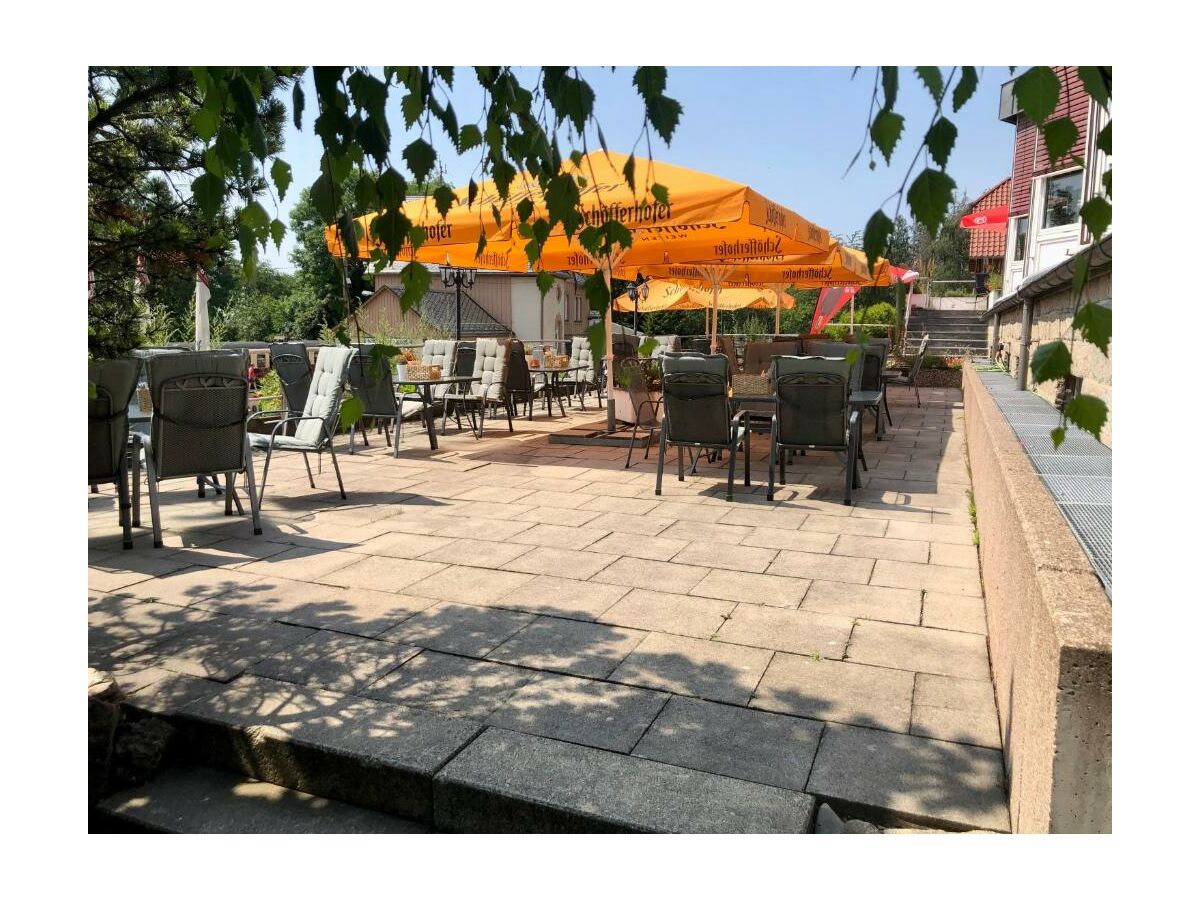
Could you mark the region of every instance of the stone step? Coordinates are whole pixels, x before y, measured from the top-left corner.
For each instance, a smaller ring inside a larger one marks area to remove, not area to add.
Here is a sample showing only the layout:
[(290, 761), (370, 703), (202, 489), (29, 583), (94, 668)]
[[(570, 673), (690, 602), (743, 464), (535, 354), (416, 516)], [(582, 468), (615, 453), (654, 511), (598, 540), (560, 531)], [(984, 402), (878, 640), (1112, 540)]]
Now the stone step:
[(186, 706), (173, 719), (183, 733), (182, 743), (192, 761), (224, 768), (287, 787), (424, 823), (432, 821), (432, 776), (481, 731), (480, 723), (322, 689), (303, 687), (254, 676), (244, 676)]
[(255, 676), (244, 676), (223, 686), (204, 681), (204, 690), (172, 690), (134, 694), (124, 702), (146, 714), (167, 718), (180, 732), (176, 742), (186, 763), (224, 769), (255, 780), (450, 831), (788, 832), (810, 832), (814, 814), (813, 800), (807, 794), (547, 738), (508, 731), (470, 720), (317, 688), (304, 687)]
[(146, 784), (119, 793), (99, 803), (99, 812), (108, 818), (106, 830), (188, 834), (305, 833), (425, 833), (429, 829), (414, 822), (209, 767), (189, 766), (168, 770)]
[(440, 830), (469, 832), (808, 833), (812, 828), (815, 801), (807, 794), (497, 728), (489, 728), (436, 775), (434, 793), (435, 823)]

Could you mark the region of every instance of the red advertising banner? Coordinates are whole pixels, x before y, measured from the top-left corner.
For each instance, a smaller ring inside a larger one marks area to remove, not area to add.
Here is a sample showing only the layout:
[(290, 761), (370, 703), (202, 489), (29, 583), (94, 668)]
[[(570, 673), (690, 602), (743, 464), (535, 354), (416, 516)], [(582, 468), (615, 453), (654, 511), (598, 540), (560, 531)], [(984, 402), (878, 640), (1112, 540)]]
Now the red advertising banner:
[(823, 331), (826, 326), (850, 300), (859, 290), (858, 285), (853, 287), (826, 287), (821, 290), (814, 312), (810, 334), (817, 334)]
[(965, 229), (981, 229), (995, 231), (1005, 231), (1009, 212), (1009, 206), (1005, 205), (971, 212), (963, 216), (960, 220), (960, 226)]

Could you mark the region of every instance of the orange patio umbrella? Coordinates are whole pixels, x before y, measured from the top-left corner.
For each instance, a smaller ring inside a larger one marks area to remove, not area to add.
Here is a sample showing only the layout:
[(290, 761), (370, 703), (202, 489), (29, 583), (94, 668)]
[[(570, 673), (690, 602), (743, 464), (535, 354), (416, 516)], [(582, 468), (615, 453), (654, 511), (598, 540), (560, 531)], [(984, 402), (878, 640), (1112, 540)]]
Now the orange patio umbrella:
[[(634, 191), (624, 177), (629, 156), (595, 151), (563, 166), (580, 183), (580, 209), (585, 226), (616, 220), (630, 229), (633, 245), (596, 259), (557, 226), (543, 243), (538, 267), (548, 271), (588, 271), (600, 269), (610, 290), (614, 271), (619, 266), (666, 265), (692, 261), (718, 295), (727, 270), (722, 260), (761, 256), (798, 257), (826, 253), (833, 244), (827, 231), (797, 213), (771, 201), (747, 185), (686, 168), (636, 157), (632, 158)], [(420, 248), (401, 250), (401, 259), (438, 264), (529, 271), (525, 239), (519, 233), (517, 205), (527, 199), (533, 203), (533, 218), (547, 216), (546, 202), (536, 181), (519, 174), (506, 201), (501, 200), (493, 182), (483, 183), (473, 204), (468, 204), (467, 188), (459, 189), (447, 214), (440, 217), (431, 198), (417, 198), (405, 204), (404, 213), (410, 221), (426, 229), (427, 238)], [(372, 233), (374, 214), (357, 220), (364, 234), (357, 247), (358, 256), (369, 258), (381, 246)], [(605, 346), (610, 399), (613, 379), (611, 317), (607, 317)], [(339, 231), (333, 227), (326, 230), (327, 245), (333, 255), (346, 255)], [(650, 186), (658, 183), (668, 188), (667, 204), (651, 198)], [(611, 400), (608, 426), (615, 427)]]

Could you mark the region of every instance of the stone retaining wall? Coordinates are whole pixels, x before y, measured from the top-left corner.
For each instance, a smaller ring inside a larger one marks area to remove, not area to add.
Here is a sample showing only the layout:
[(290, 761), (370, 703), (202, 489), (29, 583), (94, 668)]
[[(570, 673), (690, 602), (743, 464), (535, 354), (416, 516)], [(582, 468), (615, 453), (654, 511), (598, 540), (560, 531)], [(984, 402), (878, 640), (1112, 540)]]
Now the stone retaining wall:
[(989, 633), (988, 641), (999, 709), (1004, 755), (1009, 781), (1010, 812), (1013, 832), (1111, 832), (1111, 605), (1091, 565), (1005, 419), (972, 367), (966, 366), (963, 379), (968, 447), (980, 538), (980, 555)]
[[(1082, 392), (1100, 398), (1109, 406), (1109, 416), (1100, 435), (1100, 441), (1111, 448), (1112, 402), (1112, 346), (1107, 357), (1095, 346), (1077, 337), (1072, 349), (1072, 371), (1083, 380)], [(1070, 285), (1034, 301), (1030, 359), (1041, 344), (1061, 339), (1069, 344), (1074, 310)], [(999, 333), (995, 334), (994, 324), (989, 323), (989, 340), (1000, 343), (1006, 348), (1009, 373), (1016, 379), (1021, 335), (1022, 305), (1018, 305), (1000, 314)], [(1112, 297), (1111, 272), (1090, 279), (1086, 288), (1088, 296), (1096, 301)], [(1028, 385), (1050, 403), (1056, 403), (1057, 382), (1045, 382), (1035, 387), (1030, 377)]]

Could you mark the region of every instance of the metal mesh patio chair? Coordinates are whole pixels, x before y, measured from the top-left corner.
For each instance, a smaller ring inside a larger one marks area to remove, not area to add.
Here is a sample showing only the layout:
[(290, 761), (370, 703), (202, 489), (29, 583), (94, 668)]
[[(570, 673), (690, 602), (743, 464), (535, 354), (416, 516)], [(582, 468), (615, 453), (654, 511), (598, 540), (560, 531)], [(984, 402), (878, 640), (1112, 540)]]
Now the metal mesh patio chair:
[(597, 409), (601, 409), (601, 384), (598, 380), (596, 367), (589, 340), (586, 336), (573, 336), (571, 342), (569, 367), (586, 367), (581, 371), (570, 372), (564, 377), (563, 384), (570, 387), (569, 399), (578, 397), (581, 408), (585, 408), (586, 395), (594, 390), (596, 394)]
[(510, 423), (510, 431), (512, 417), (519, 414), (516, 408), (518, 396), (525, 408), (527, 418), (532, 421), (534, 396), (541, 391), (550, 392), (552, 388), (548, 379), (536, 388), (526, 357), (525, 346), (521, 340), (513, 339), (510, 343), (508, 363), (506, 374), (505, 397), (506, 410)]
[[(239, 514), (245, 514), (236, 490), (235, 475), (245, 473), (254, 534), (262, 534), (259, 506), (246, 431), (249, 389), (243, 352), (217, 350), (153, 357), (148, 362), (150, 392), (154, 411), (149, 438), (141, 441), (144, 450), (155, 548), (163, 546), (159, 508), (159, 482), (175, 478), (225, 475), (225, 515), (232, 515), (235, 504)], [(139, 454), (135, 454), (135, 477), (139, 477), (138, 468)], [(139, 517), (135, 498), (134, 519)]]
[(771, 361), (774, 356), (785, 355), (796, 355), (798, 350), (796, 341), (759, 341), (747, 343), (744, 353), (744, 362), (742, 369), (744, 374), (763, 375), (770, 373)]
[[(341, 403), (345, 382), (354, 352), (350, 347), (321, 347), (317, 355), (308, 394), (301, 414), (295, 416), (289, 412), (276, 422), (270, 435), (251, 433), (248, 440), (252, 449), (266, 451), (261, 493), (265, 493), (270, 462), (274, 452), (283, 450), (302, 453), (311, 487), (316, 488), (307, 454), (313, 452), (319, 455), (328, 449), (333, 464), (341, 496), (344, 500), (346, 496), (332, 440), (339, 424)], [(283, 432), (289, 426), (293, 426), (293, 433), (289, 435)], [(273, 415), (269, 412), (254, 415)]]
[(718, 337), (719, 352), (725, 355), (729, 360), (731, 374), (743, 374), (743, 368), (739, 363), (734, 342), (730, 335), (720, 334)]
[(774, 359), (772, 374), (776, 395), (776, 412), (772, 418), (767, 500), (774, 500), (775, 468), (778, 463), (780, 484), (786, 484), (786, 450), (816, 449), (840, 451), (846, 453), (844, 504), (852, 503), (852, 489), (859, 484), (856, 458), (858, 454), (858, 411), (849, 409), (850, 364), (843, 358), (779, 356)]
[(349, 453), (355, 453), (355, 434), (361, 432), (364, 446), (370, 447), (365, 423), (369, 419), (376, 425), (382, 423), (385, 441), (390, 447), (393, 443), (389, 428), (389, 421), (397, 428), (396, 443), (399, 444), (400, 410), (396, 395), (391, 362), (385, 358), (376, 359), (372, 357), (370, 345), (357, 345), (349, 366), (348, 378), (351, 391), (363, 404), (362, 418), (350, 428)]
[[(506, 396), (506, 381), (509, 358), (509, 340), (500, 341), (488, 338), (476, 339), (472, 374), (474, 379), (468, 386), (453, 385), (444, 398), (464, 407), (478, 409), (478, 437), (482, 437), (485, 413), (488, 408), (508, 410)], [(508, 422), (510, 433), (513, 429), (510, 415)]]
[[(435, 396), (441, 397), (442, 415), (441, 431), (444, 435), (448, 417), (453, 413), (457, 427), (461, 430), (461, 412), (463, 408), (458, 402), (456, 398), (467, 393), (467, 387), (460, 383), (438, 387)], [(458, 342), (453, 359), (451, 369), (442, 371), (451, 371), (454, 376), (468, 376), (473, 374), (476, 349), (475, 341)], [(474, 432), (474, 423), (471, 428)]]
[(920, 409), (921, 404), (918, 383), (918, 379), (929, 344), (929, 334), (924, 334), (912, 362), (905, 372), (895, 372), (886, 376), (887, 384), (912, 387), (915, 393), (917, 405)]
[(311, 382), (312, 374), (306, 346), (298, 342), (269, 344), (271, 363), (280, 379), (289, 416), (296, 416), (302, 413)]
[(742, 448), (744, 464), (744, 483), (749, 486), (749, 430), (745, 426), (747, 412), (733, 413), (728, 393), (729, 361), (723, 354), (708, 355), (687, 353), (667, 353), (662, 357), (663, 419), (660, 431), (655, 493), (661, 495), (663, 469), (667, 445), (673, 445), (678, 449), (677, 465), (679, 481), (684, 481), (683, 449), (688, 448), (729, 451), (726, 499), (732, 501), (732, 486), (738, 448)]
[(137, 358), (89, 361), (88, 377), (94, 388), (95, 396), (88, 401), (88, 483), (93, 487), (102, 483), (114, 483), (117, 489), (119, 522), (122, 528), (124, 549), (132, 549), (131, 506), (128, 481), (129, 407), (136, 389), (141, 363)]

